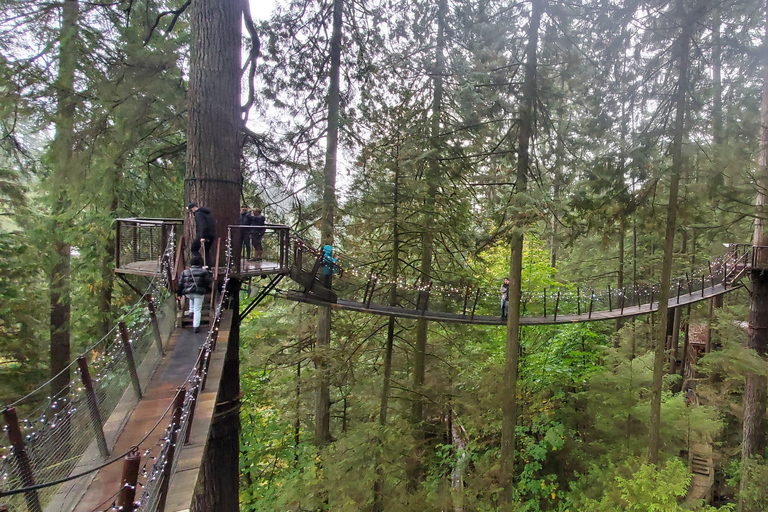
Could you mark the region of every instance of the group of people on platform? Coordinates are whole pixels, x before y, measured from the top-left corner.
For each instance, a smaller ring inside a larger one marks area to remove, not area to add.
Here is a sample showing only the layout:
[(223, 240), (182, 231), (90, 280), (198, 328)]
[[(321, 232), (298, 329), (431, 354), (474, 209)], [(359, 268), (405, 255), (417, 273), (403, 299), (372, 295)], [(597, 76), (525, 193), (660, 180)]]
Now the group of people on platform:
[[(253, 248), (253, 261), (262, 261), (263, 248), (262, 247), (262, 239), (266, 229), (262, 227), (246, 228), (242, 233), (242, 243), (245, 253), (245, 259), (251, 260), (251, 248)], [(265, 219), (260, 209), (249, 209), (247, 205), (242, 205), (240, 210), (239, 223), (242, 226), (265, 226)]]
[[(185, 269), (181, 274), (177, 288), (177, 296), (180, 302), (182, 296), (187, 298), (189, 307), (187, 315), (192, 316), (194, 333), (199, 332), (202, 308), (204, 296), (212, 291), (213, 277), (208, 267), (215, 266), (214, 257), (211, 252), (215, 236), (215, 222), (210, 210), (195, 203), (189, 203), (186, 210), (194, 217), (195, 235), (190, 245), (190, 268)], [(251, 248), (253, 248), (253, 261), (262, 261), (263, 248), (262, 241), (265, 231), (265, 219), (260, 209), (249, 209), (247, 205), (241, 205), (239, 222), (240, 226), (255, 226), (242, 230), (242, 245), (245, 251), (245, 259), (251, 259)]]

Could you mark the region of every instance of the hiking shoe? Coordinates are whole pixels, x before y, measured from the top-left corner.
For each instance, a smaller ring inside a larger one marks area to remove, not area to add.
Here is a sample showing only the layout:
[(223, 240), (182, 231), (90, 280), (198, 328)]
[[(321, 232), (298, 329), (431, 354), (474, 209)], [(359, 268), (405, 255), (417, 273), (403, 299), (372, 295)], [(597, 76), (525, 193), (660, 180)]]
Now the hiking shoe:
[(200, 332), (200, 328), (199, 327), (195, 327), (193, 331), (194, 333), (198, 333)]

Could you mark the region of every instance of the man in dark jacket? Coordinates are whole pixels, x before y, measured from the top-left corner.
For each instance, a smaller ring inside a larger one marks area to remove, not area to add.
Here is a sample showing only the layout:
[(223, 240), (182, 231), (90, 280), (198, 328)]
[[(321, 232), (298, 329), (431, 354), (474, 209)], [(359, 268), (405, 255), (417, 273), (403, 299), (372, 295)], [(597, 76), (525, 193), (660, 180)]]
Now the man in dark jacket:
[[(251, 259), (251, 233), (249, 228), (242, 228), (241, 233), (242, 245), (245, 250), (245, 255), (246, 259)], [(242, 205), (240, 210), (239, 221), (239, 226), (249, 226), (252, 222), (252, 216), (249, 214), (247, 205)]]
[(200, 207), (194, 203), (190, 203), (186, 208), (194, 215), (195, 225), (195, 240), (199, 241), (204, 247), (205, 256), (204, 263), (205, 266), (214, 266), (215, 263), (211, 257), (211, 250), (215, 235), (215, 222), (209, 209), (205, 207)]

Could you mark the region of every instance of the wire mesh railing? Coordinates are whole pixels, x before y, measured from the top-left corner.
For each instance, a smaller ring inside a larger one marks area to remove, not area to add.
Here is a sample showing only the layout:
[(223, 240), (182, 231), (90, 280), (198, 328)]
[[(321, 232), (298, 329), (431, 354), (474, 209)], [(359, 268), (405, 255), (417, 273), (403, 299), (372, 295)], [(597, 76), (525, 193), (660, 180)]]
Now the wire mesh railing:
[[(468, 282), (424, 281), (417, 277), (409, 281), (402, 277), (395, 279), (383, 273), (385, 269), (362, 264), (340, 254), (337, 263), (345, 272), (332, 278), (332, 287), (338, 298), (367, 305), (390, 306), (461, 316), (499, 316), (501, 308), (501, 293), (499, 289)], [(617, 311), (621, 314), (641, 314), (645, 306), (649, 311), (657, 306), (661, 291), (657, 284), (636, 283), (618, 288), (606, 283), (589, 283), (585, 285), (571, 285), (553, 286), (539, 290), (524, 289), (521, 301), (521, 316), (553, 318), (564, 315), (583, 315), (590, 319), (592, 312)], [(672, 279), (668, 293), (671, 303), (694, 300), (699, 293), (702, 298), (718, 286), (728, 288), (739, 280), (752, 263), (752, 247), (746, 244), (732, 244), (727, 254), (708, 263), (696, 271), (682, 274)], [(305, 272), (312, 273), (319, 279), (321, 265), (319, 251), (305, 248), (301, 249), (305, 260), (300, 262)], [(396, 294), (391, 293), (394, 286)]]
[[(163, 274), (158, 274), (151, 281), (142, 297), (124, 313), (109, 333), (77, 357), (56, 376), (25, 396), (3, 407), (4, 429), (8, 442), (0, 447), (0, 503), (14, 510), (35, 512), (43, 510), (58, 492), (59, 486), (81, 469), (81, 460), (92, 448), (94, 458), (104, 460), (110, 456), (104, 425), (130, 387), (139, 398), (142, 385), (137, 367), (153, 367), (162, 352), (162, 344), (168, 339), (175, 316), (175, 299), (168, 293)], [(64, 373), (72, 376), (67, 384), (52, 392), (52, 383), (59, 380)], [(168, 232), (168, 250), (173, 251), (174, 230)], [(153, 354), (152, 346), (159, 347)], [(148, 370), (143, 374), (148, 378)]]

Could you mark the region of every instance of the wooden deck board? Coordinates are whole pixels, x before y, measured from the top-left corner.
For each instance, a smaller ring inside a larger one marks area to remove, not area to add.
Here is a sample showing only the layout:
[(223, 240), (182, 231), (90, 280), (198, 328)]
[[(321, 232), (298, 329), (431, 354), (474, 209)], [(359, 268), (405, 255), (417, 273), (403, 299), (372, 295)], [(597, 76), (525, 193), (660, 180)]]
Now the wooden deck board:
[[(154, 427), (173, 399), (178, 386), (184, 383), (194, 365), (200, 346), (205, 338), (205, 333), (194, 334), (191, 330), (177, 330), (172, 336), (165, 355), (151, 379), (145, 391), (144, 397), (136, 406), (122, 431), (119, 435), (112, 451), (113, 455), (124, 453), (137, 443)], [(122, 463), (114, 463), (97, 472), (81, 500), (74, 510), (78, 512), (90, 512), (102, 505), (105, 501), (109, 502), (120, 487), (122, 470)], [(161, 439), (171, 415), (167, 415), (140, 448), (144, 455), (144, 450), (151, 449), (150, 456), (154, 456), (160, 447), (156, 444)], [(217, 386), (217, 380), (209, 384)], [(142, 464), (148, 459), (143, 457)]]

